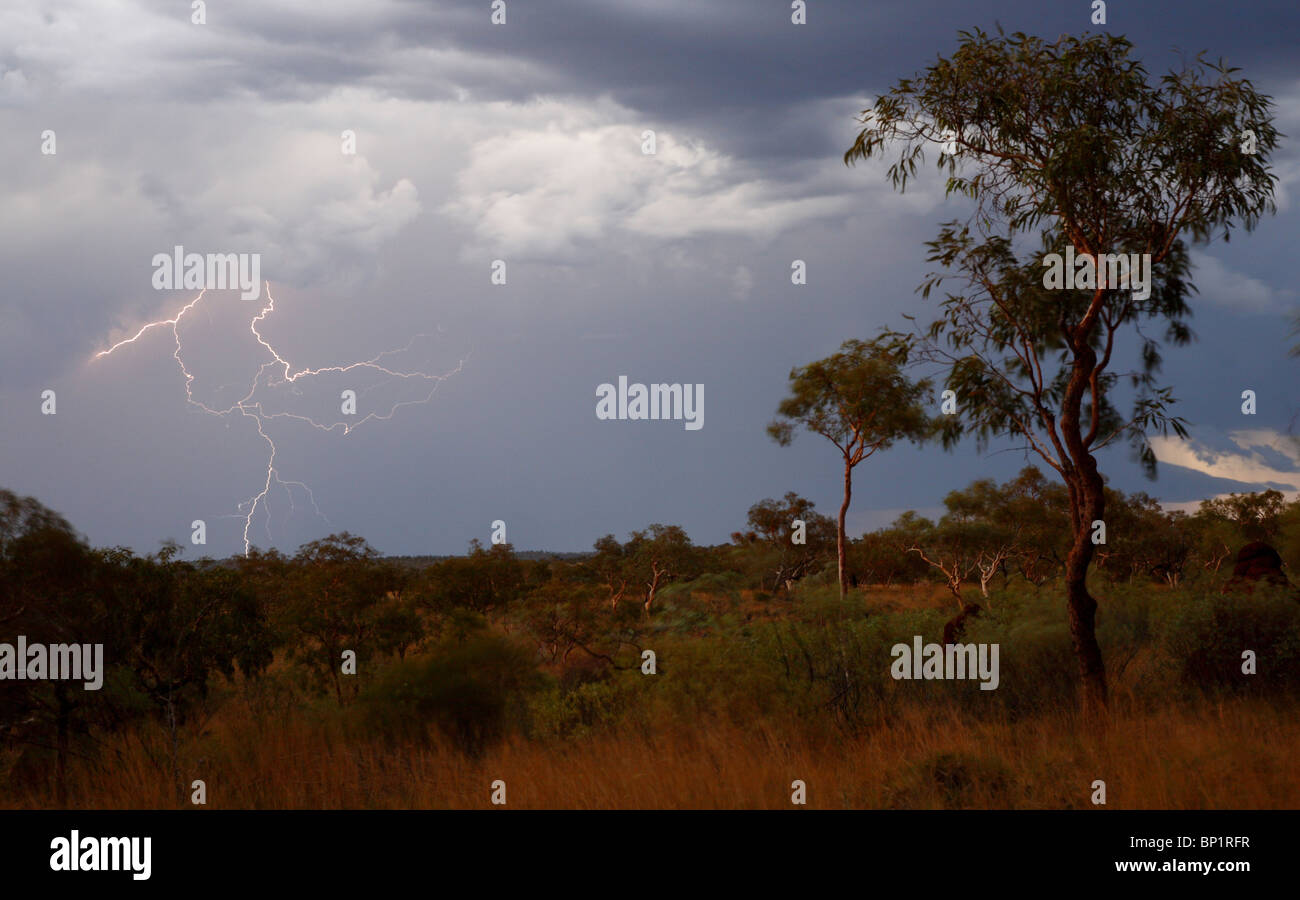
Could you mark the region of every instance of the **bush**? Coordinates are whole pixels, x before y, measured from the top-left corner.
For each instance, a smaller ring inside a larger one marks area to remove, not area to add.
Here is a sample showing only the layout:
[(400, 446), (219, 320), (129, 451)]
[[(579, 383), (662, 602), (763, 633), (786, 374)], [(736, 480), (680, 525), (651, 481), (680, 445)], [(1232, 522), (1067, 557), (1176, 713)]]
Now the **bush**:
[(912, 610), (884, 616), (864, 616), (859, 609), (856, 619), (844, 617), (837, 596), (820, 600), (817, 618), (810, 622), (775, 625), (764, 631), (754, 656), (783, 683), (797, 718), (808, 721), (827, 715), (836, 728), (848, 734), (860, 734), (881, 718), (896, 709), (895, 704), (934, 697), (951, 688), (940, 682), (919, 681), (900, 684), (891, 678), (891, 647), (897, 643), (910, 644), (914, 635), (937, 635), (942, 627), (942, 615), (932, 610)]
[(1154, 623), (1170, 605), (1178, 603), (1188, 590), (1170, 591), (1161, 586), (1124, 584), (1107, 587), (1104, 597), (1098, 599), (1097, 634), (1107, 668), (1107, 677), (1113, 684), (1121, 681), (1130, 664), (1147, 648), (1152, 645)]
[(561, 683), (534, 697), (531, 706), (532, 733), (534, 737), (567, 739), (585, 737), (593, 732), (611, 728), (619, 723), (631, 699), (632, 693), (624, 681), (607, 679), (598, 681), (587, 681), (568, 688)]
[[(1160, 646), (1166, 661), (1182, 685), (1208, 692), (1222, 691), (1264, 693), (1293, 691), (1300, 686), (1300, 605), (1290, 597), (1287, 588), (1274, 588), (1260, 583), (1251, 591), (1228, 594), (1206, 591), (1188, 595), (1184, 602), (1170, 611), (1160, 626)], [(1243, 673), (1243, 651), (1255, 651), (1256, 675)]]
[(999, 597), (993, 609), (969, 621), (961, 642), (999, 644), (999, 686), (989, 693), (990, 699), (1012, 716), (1037, 713), (1054, 708), (1073, 706), (1077, 702), (1078, 666), (1071, 642), (1063, 597), (1057, 591), (1030, 591)]
[(692, 595), (724, 597), (736, 601), (740, 599), (740, 590), (743, 586), (743, 580), (738, 573), (731, 571), (704, 573), (688, 583)]
[(476, 756), (502, 738), (510, 725), (523, 726), (526, 715), (526, 694), (538, 686), (541, 679), (528, 651), (496, 635), (481, 632), (461, 642), (446, 642), (427, 655), (390, 666), (361, 696), (357, 707), (371, 731), (391, 739), (402, 738), (420, 740), (429, 737), (432, 730), (441, 733), (465, 754)]

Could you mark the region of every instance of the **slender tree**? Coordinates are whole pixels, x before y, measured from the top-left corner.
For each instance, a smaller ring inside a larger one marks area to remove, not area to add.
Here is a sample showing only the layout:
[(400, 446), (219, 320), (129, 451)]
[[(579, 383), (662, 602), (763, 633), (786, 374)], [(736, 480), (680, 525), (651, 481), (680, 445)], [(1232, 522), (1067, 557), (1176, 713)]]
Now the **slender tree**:
[(853, 469), (866, 458), (902, 439), (921, 441), (933, 428), (921, 405), (930, 388), (928, 381), (912, 382), (904, 374), (897, 359), (878, 341), (848, 340), (833, 356), (790, 371), (790, 395), (778, 405), (778, 418), (768, 426), (768, 434), (782, 446), (790, 445), (797, 426), (830, 440), (840, 452), (843, 463), (843, 496), (837, 520), (837, 550), (840, 597), (847, 595), (845, 518), (851, 502)]
[[(733, 533), (732, 537), (737, 543), (764, 546), (770, 566), (773, 591), (785, 590), (788, 594), (794, 582), (808, 575), (826, 559), (836, 539), (836, 525), (830, 518), (815, 511), (813, 502), (791, 491), (786, 493), (782, 501), (767, 498), (750, 507), (747, 518), (749, 531)], [(801, 542), (796, 543), (795, 521), (803, 522)]]
[[(1279, 136), (1272, 123), (1270, 100), (1232, 68), (1200, 58), (1154, 81), (1131, 54), (1132, 44), (1119, 35), (1063, 36), (1052, 43), (1021, 34), (992, 36), (961, 32), (958, 50), (912, 79), (904, 79), (863, 113), (861, 133), (845, 155), (846, 164), (902, 150), (888, 170), (893, 185), (903, 191), (929, 147), (948, 176), (947, 189), (975, 201), (970, 220), (948, 222), (928, 246), (941, 271), (927, 276), (920, 289), (925, 297), (946, 278), (953, 281), (936, 322), (898, 339), (898, 345), (942, 365), (962, 408), (944, 430), (948, 447), (969, 431), (983, 442), (996, 435), (1019, 436), (1059, 474), (1068, 489), (1073, 537), (1065, 569), (1070, 629), (1081, 672), (1085, 710), (1098, 712), (1106, 707), (1106, 673), (1095, 633), (1096, 602), (1086, 585), (1095, 522), (1105, 520), (1104, 484), (1095, 453), (1113, 442), (1128, 440), (1151, 477), (1156, 467), (1147, 432), (1186, 434), (1183, 422), (1170, 414), (1171, 389), (1155, 383), (1160, 361), (1159, 331), (1176, 345), (1190, 341), (1188, 243), (1206, 243), (1240, 225), (1250, 231), (1264, 212), (1274, 210), (1274, 181), (1267, 162)], [(1123, 416), (1114, 404), (1120, 361), (1131, 356), (1132, 411)], [(1076, 256), (1075, 289), (1052, 289), (1053, 255)], [(1112, 273), (1099, 254), (1138, 254), (1139, 269)]]
[(624, 549), (633, 575), (644, 588), (643, 609), (648, 616), (660, 590), (672, 581), (697, 574), (700, 559), (686, 532), (679, 526), (667, 526), (655, 523), (644, 530), (633, 531)]

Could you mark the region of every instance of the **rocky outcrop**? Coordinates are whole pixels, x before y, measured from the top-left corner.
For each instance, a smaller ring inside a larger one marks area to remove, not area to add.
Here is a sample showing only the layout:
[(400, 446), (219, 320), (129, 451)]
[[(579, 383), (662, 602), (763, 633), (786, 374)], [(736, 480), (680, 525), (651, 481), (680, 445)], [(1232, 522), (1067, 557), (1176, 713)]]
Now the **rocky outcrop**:
[(1282, 559), (1276, 550), (1266, 542), (1256, 541), (1244, 545), (1238, 554), (1231, 578), (1223, 588), (1223, 593), (1252, 593), (1256, 585), (1261, 584), (1290, 588), (1295, 599), (1300, 600), (1300, 591), (1297, 592), (1283, 570)]

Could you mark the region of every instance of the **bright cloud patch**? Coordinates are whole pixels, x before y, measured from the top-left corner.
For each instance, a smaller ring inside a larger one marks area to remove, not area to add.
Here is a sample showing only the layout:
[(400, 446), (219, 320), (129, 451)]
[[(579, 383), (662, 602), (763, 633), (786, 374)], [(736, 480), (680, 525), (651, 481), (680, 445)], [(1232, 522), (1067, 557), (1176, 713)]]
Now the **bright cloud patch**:
[[(1263, 490), (1270, 487), (1283, 488), (1291, 495), (1300, 494), (1300, 437), (1284, 434), (1273, 429), (1250, 429), (1231, 432), (1227, 437), (1237, 450), (1216, 450), (1196, 441), (1163, 436), (1152, 438), (1151, 444), (1159, 462), (1218, 478), (1241, 483), (1243, 491)], [(1281, 468), (1269, 461), (1261, 451), (1270, 451), (1290, 463), (1293, 468)], [(1197, 508), (1200, 501), (1181, 504), (1163, 504), (1168, 508)]]
[(514, 131), (477, 142), (444, 211), (468, 225), (480, 244), (491, 252), (526, 257), (564, 259), (595, 243), (631, 238), (671, 241), (702, 235), (729, 235), (766, 240), (810, 221), (849, 215), (862, 204), (860, 193), (876, 183), (834, 161), (821, 165), (793, 167), (784, 180), (758, 174), (741, 163), (702, 144), (662, 132), (655, 134), (655, 154), (642, 153), (643, 129), (631, 124), (603, 124), (574, 129), (554, 125)]

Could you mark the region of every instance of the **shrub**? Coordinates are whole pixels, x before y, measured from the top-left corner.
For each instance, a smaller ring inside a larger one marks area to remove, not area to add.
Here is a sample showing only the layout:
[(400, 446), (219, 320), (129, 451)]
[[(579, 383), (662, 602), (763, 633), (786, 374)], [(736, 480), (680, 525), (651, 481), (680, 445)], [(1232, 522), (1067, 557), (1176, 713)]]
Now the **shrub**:
[(626, 682), (614, 678), (597, 681), (588, 681), (569, 687), (558, 684), (534, 697), (530, 706), (530, 716), (533, 736), (544, 738), (582, 738), (594, 732), (610, 728), (620, 722), (631, 698)]
[(358, 707), (371, 731), (389, 738), (425, 739), (436, 729), (467, 755), (476, 756), (502, 737), (510, 725), (522, 725), (526, 714), (525, 695), (539, 685), (541, 679), (528, 651), (496, 635), (481, 632), (461, 642), (445, 642), (428, 655), (396, 664), (384, 671), (374, 684), (362, 693)]
[(723, 597), (738, 601), (740, 597), (739, 591), (743, 586), (743, 580), (738, 573), (731, 571), (704, 573), (688, 583), (689, 590), (695, 595), (707, 596), (711, 595)]
[[(1188, 596), (1184, 602), (1171, 610), (1161, 625), (1160, 642), (1165, 659), (1183, 685), (1209, 692), (1221, 691), (1267, 693), (1294, 690), (1300, 685), (1300, 607), (1285, 589), (1258, 584), (1251, 593), (1224, 594), (1205, 590)], [(1243, 674), (1243, 654), (1247, 649), (1255, 652), (1257, 675)]]
[(995, 608), (969, 621), (961, 642), (999, 644), (999, 684), (997, 689), (987, 693), (993, 701), (1014, 717), (1075, 704), (1078, 679), (1078, 667), (1070, 639), (1064, 600), (1058, 592), (1034, 592), (1000, 598)]

